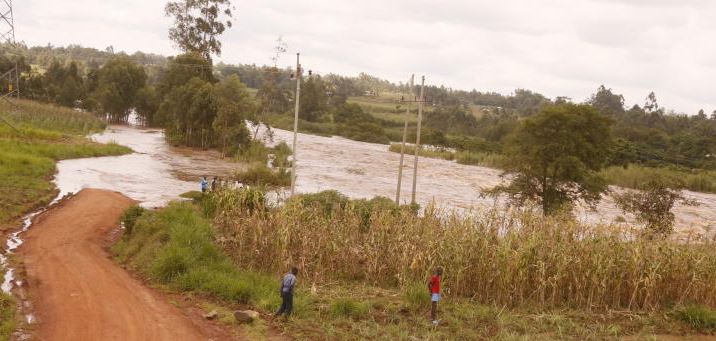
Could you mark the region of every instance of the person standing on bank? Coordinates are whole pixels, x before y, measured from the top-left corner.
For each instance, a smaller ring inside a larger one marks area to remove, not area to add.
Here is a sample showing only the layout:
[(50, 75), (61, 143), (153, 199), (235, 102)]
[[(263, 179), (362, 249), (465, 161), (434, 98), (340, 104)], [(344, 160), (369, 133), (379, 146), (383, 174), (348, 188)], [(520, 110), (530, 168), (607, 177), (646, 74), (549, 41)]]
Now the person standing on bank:
[(280, 317), (283, 313), (287, 319), (290, 315), (293, 308), (293, 298), (294, 290), (297, 280), (296, 275), (298, 274), (298, 270), (296, 267), (292, 267), (290, 272), (287, 273), (283, 278), (281, 282), (280, 290), (280, 294), (282, 299), (282, 303), (279, 310), (275, 313), (274, 317)]
[(429, 291), (431, 296), (431, 318), (433, 325), (437, 326), (439, 322), (437, 318), (437, 307), (438, 303), (441, 299), (440, 292), (441, 277), (443, 272), (442, 268), (438, 267), (435, 270), (428, 284)]
[(203, 193), (207, 192), (209, 183), (208, 182), (206, 178), (206, 176), (202, 176), (200, 180), (200, 184), (201, 192)]

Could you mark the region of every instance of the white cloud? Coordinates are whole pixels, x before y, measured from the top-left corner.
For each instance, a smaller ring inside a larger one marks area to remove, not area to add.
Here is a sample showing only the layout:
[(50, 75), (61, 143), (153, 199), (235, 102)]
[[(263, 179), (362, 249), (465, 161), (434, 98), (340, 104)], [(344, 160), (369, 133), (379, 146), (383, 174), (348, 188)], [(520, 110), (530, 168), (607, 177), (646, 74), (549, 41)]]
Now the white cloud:
[[(233, 0), (236, 7), (236, 26), (223, 37), (224, 51), (220, 59), (227, 62), (269, 64), (275, 38), (283, 34), (291, 52), (301, 50), (303, 65), (316, 71), (355, 74), (362, 71), (396, 81), (405, 81), (411, 73), (425, 74), (429, 83), (458, 88), (509, 92), (516, 88), (529, 88), (551, 97), (567, 96), (577, 100), (585, 100), (599, 85), (604, 84), (625, 95), (629, 104), (641, 103), (648, 92), (655, 91), (662, 105), (689, 113), (703, 108), (710, 112), (716, 108), (716, 94), (710, 89), (716, 77), (716, 20), (716, 2), (708, 0), (554, 0), (451, 1), (401, 0), (327, 1)], [(31, 44), (79, 44), (100, 48), (111, 45), (120, 50), (175, 54), (166, 33), (170, 20), (163, 15), (164, 0), (68, 0), (63, 2), (48, 0), (15, 1), (17, 37)], [(294, 57), (287, 53), (281, 64), (291, 65)]]

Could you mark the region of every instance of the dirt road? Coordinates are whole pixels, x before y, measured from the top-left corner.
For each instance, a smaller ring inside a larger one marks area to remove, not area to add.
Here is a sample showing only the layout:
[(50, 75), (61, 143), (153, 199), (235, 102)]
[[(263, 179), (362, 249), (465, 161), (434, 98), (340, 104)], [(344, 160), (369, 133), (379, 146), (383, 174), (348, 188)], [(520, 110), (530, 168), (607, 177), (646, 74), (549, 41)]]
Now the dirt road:
[(161, 295), (146, 287), (113, 262), (105, 250), (108, 240), (108, 233), (116, 227), (122, 212), (134, 202), (130, 199), (115, 192), (87, 189), (39, 217), (25, 237), (26, 241), (21, 250), (24, 256), (28, 287), (38, 322), (37, 339), (44, 340), (221, 340), (232, 339), (218, 327), (191, 316), (187, 316), (179, 309), (166, 302)]

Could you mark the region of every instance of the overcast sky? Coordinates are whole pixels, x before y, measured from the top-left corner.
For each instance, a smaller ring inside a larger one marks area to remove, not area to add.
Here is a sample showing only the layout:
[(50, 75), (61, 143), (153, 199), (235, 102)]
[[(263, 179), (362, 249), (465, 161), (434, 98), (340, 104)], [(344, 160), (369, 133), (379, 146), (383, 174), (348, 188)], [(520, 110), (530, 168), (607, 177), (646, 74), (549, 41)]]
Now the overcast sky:
[[(281, 34), (288, 44), (290, 53), (301, 52), (303, 66), (324, 73), (332, 72), (348, 75), (364, 72), (397, 82), (407, 80), (411, 73), (425, 74), (428, 83), (469, 90), (511, 92), (517, 88), (531, 89), (550, 97), (565, 96), (583, 102), (601, 83), (626, 96), (627, 105), (642, 104), (649, 91), (655, 91), (662, 106), (691, 114), (702, 108), (709, 113), (716, 108), (716, 0), (488, 0), (441, 1), (369, 0), (355, 1), (333, 0), (300, 1), (290, 0), (232, 0), (236, 8), (235, 25), (223, 38), (224, 49), (220, 60), (229, 63), (269, 64), (276, 38)], [(21, 0), (14, 2), (17, 39), (32, 45), (59, 45), (76, 44), (103, 49), (108, 46), (131, 53), (138, 50), (169, 55), (178, 53), (166, 36), (171, 21), (163, 15), (164, 0)], [(295, 57), (286, 53), (279, 64), (290, 65)]]

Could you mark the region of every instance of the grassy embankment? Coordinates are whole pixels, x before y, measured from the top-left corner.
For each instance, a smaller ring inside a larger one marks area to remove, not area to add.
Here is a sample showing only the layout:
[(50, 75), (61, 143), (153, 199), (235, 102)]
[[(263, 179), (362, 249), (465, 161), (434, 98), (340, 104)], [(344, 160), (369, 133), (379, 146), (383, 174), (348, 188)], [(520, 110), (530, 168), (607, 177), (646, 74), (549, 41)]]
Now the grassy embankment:
[[(127, 233), (115, 249), (119, 259), (148, 278), (171, 289), (205, 296), (221, 308), (223, 319), (230, 322), (229, 310), (248, 305), (268, 314), (278, 307), (277, 283), (280, 276), (293, 263), (301, 268), (295, 315), (290, 321), (275, 324), (297, 339), (435, 339), (475, 340), (480, 339), (616, 339), (627, 336), (648, 339), (654, 335), (683, 335), (716, 332), (716, 248), (711, 240), (685, 245), (668, 241), (624, 240), (625, 231), (609, 227), (589, 228), (564, 218), (544, 219), (524, 214), (485, 212), (471, 217), (445, 216), (428, 209), (424, 216), (416, 216), (411, 210), (390, 205), (388, 200), (350, 201), (335, 194), (306, 196), (276, 208), (265, 207), (262, 194), (254, 191), (212, 193), (198, 204), (176, 203), (156, 212), (145, 212), (134, 222), (126, 219)], [(428, 299), (425, 279), (434, 266), (444, 266), (444, 300), (441, 304), (441, 326), (432, 329), (427, 320)], [(262, 321), (250, 328), (259, 331), (267, 328)]]
[[(56, 170), (55, 165), (56, 161), (63, 159), (111, 155), (118, 155), (130, 152), (128, 148), (114, 144), (103, 145), (88, 141), (83, 135), (104, 129), (104, 123), (90, 114), (77, 112), (69, 109), (27, 101), (17, 101), (17, 109), (6, 102), (0, 103), (0, 116), (15, 125), (18, 131), (0, 121), (0, 194), (0, 230), (5, 231), (17, 227), (17, 220), (20, 216), (46, 204), (56, 195), (56, 190), (51, 181)], [(0, 298), (0, 340), (6, 340), (14, 329), (15, 320), (14, 316), (15, 308), (12, 298), (3, 294)]]

